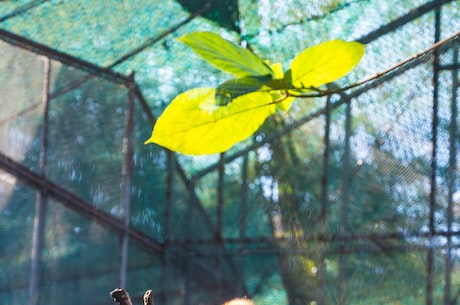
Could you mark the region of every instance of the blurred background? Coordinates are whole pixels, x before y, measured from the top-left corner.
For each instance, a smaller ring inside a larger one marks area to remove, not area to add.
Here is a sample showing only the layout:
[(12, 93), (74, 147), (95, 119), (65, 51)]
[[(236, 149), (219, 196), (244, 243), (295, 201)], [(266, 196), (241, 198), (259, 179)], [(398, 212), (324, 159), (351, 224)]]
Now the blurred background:
[[(115, 287), (126, 288), (137, 305), (146, 289), (153, 289), (156, 304), (184, 305), (219, 304), (235, 296), (249, 296), (257, 305), (396, 304), (460, 304), (460, 209), (459, 52), (460, 6), (459, 1), (335, 0), (193, 0), (105, 1), (73, 0), (37, 1), (17, 0), (0, 3), (0, 300), (9, 305), (114, 304), (108, 293)], [(144, 145), (156, 119), (176, 95), (191, 88), (217, 85), (228, 78), (175, 39), (193, 31), (212, 31), (287, 69), (291, 59), (305, 48), (330, 39), (356, 40), (366, 44), (366, 55), (352, 72), (331, 86), (343, 87), (397, 65), (393, 71), (354, 89), (320, 98), (298, 99), (289, 112), (272, 115), (255, 135), (223, 154), (195, 157), (172, 153), (156, 145)]]

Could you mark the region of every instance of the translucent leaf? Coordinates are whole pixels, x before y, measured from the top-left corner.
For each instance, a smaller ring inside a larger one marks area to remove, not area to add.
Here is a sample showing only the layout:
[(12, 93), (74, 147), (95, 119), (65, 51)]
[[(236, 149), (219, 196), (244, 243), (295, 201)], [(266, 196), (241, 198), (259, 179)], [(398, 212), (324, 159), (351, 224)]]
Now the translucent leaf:
[[(296, 99), (293, 97), (286, 97), (286, 88), (292, 87), (291, 84), (287, 84), (284, 79), (284, 75), (282, 65), (280, 62), (272, 64), (268, 63), (273, 72), (273, 79), (262, 89), (272, 89), (270, 93), (275, 104), (277, 109), (284, 111), (286, 111), (290, 109), (292, 102)], [(283, 88), (280, 90), (275, 90), (278, 88)]]
[(257, 76), (253, 77), (248, 77), (233, 79), (226, 81), (218, 86), (216, 92), (216, 101), (217, 105), (226, 105), (230, 103), (235, 98), (249, 93), (257, 91), (261, 89), (271, 80), (271, 76)]
[(237, 77), (272, 75), (272, 71), (268, 65), (260, 58), (248, 50), (238, 46), (214, 33), (210, 32), (194, 32), (177, 39), (192, 48), (195, 52), (219, 69), (232, 74)]
[(212, 88), (197, 88), (184, 92), (175, 98), (160, 117), (155, 125), (151, 136), (145, 143), (156, 143), (171, 150), (186, 154), (195, 155), (218, 153), (228, 150), (232, 145), (249, 137), (261, 126), (267, 117), (274, 113), (276, 108), (269, 93), (265, 92), (256, 92), (243, 95), (234, 99), (227, 106), (217, 106), (215, 98), (216, 90)]
[(273, 97), (274, 101), (280, 99), (281, 101), (277, 103), (276, 104), (277, 109), (284, 111), (285, 111), (289, 110), (292, 104), (296, 98), (294, 97), (287, 97), (285, 98), (281, 96), (281, 94), (278, 95)]
[(273, 72), (273, 78), (276, 79), (283, 79), (284, 75), (283, 76), (283, 71), (282, 64), (278, 62), (279, 63), (270, 64), (270, 63), (266, 61), (269, 65), (271, 69)]
[(305, 88), (314, 87), (318, 87), (321, 85), (332, 82), (348, 73), (352, 68), (358, 64), (364, 53), (365, 48), (363, 44), (356, 42), (346, 42), (342, 40), (334, 40), (325, 42), (309, 48), (300, 53), (292, 62), (290, 69), (287, 74), (290, 80), (295, 87), (301, 87)]

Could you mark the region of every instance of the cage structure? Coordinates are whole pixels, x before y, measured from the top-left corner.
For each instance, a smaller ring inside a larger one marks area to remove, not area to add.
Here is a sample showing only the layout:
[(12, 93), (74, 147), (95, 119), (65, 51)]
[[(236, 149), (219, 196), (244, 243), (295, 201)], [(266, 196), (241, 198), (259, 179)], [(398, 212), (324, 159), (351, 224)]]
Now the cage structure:
[[(445, 304), (460, 304), (460, 205), (458, 108), (460, 4), (456, 1), (389, 1), (371, 0), (337, 1), (130, 1), (4, 1), (0, 2), (0, 288), (0, 297), (5, 304), (114, 304), (107, 293), (116, 287), (126, 288), (138, 305), (145, 290), (152, 288), (157, 304), (219, 304), (235, 296), (249, 296), (258, 304)], [(248, 47), (254, 52), (288, 68), (290, 60), (304, 48), (329, 39), (356, 40), (366, 44), (366, 53), (360, 65), (348, 76), (327, 88), (337, 88), (356, 83), (361, 85), (317, 98), (299, 99), (288, 113), (278, 113), (267, 121), (255, 135), (224, 154), (200, 157), (183, 156), (154, 145), (143, 145), (157, 117), (176, 94), (193, 87), (217, 85), (226, 78), (173, 39), (186, 33), (207, 29)]]

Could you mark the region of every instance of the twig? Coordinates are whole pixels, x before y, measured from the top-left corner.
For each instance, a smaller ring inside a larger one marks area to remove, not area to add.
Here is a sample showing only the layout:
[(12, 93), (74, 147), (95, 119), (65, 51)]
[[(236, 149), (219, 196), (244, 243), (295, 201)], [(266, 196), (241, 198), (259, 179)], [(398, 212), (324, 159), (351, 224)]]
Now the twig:
[(302, 89), (306, 89), (311, 90), (317, 92), (314, 94), (294, 94), (290, 91), (286, 90), (287, 95), (292, 97), (305, 98), (323, 97), (329, 95), (346, 91), (353, 88), (358, 87), (362, 85), (377, 79), (407, 64), (428, 54), (433, 52), (442, 46), (455, 40), (460, 36), (460, 30), (454, 34), (448, 37), (433, 44), (428, 48), (405, 59), (388, 68), (377, 73), (369, 77), (363, 79), (355, 83), (348, 86), (332, 90), (321, 90), (317, 88), (299, 88)]
[(143, 299), (144, 301), (144, 305), (154, 305), (153, 291), (151, 290), (147, 290), (144, 294)]
[(114, 301), (120, 305), (132, 305), (132, 303), (129, 294), (124, 290), (120, 288), (117, 288), (110, 292), (110, 296), (114, 299)]
[[(120, 305), (133, 305), (129, 295), (128, 292), (120, 288), (117, 288), (110, 292), (110, 296), (114, 299), (114, 301)], [(147, 290), (144, 294), (143, 299), (144, 305), (154, 305), (153, 291), (151, 290)]]

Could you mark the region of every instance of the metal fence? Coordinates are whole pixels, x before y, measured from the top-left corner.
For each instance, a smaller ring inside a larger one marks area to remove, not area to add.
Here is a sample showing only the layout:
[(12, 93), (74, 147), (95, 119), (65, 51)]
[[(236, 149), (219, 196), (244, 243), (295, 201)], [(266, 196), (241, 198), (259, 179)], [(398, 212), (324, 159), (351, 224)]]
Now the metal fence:
[[(0, 234), (0, 298), (7, 304), (99, 304), (111, 304), (108, 292), (117, 286), (126, 287), (138, 304), (145, 289), (153, 289), (157, 301), (163, 304), (217, 304), (235, 296), (249, 295), (259, 304), (460, 304), (460, 203), (458, 106), (460, 5), (454, 1), (423, 2), (391, 15), (391, 21), (379, 14), (379, 4), (365, 14), (339, 16), (332, 10), (320, 18), (302, 18), (300, 22), (278, 27), (275, 21), (265, 30), (262, 16), (259, 26), (247, 25), (246, 38), (257, 52), (265, 52), (264, 34), (279, 42), (278, 47), (270, 47), (271, 56), (289, 53), (301, 48), (296, 27), (327, 28), (331, 23), (346, 27), (348, 17), (368, 25), (350, 35), (367, 45), (365, 61), (347, 81), (352, 84), (359, 77), (371, 77), (358, 87), (309, 102), (300, 101), (293, 112), (270, 119), (253, 138), (222, 155), (191, 159), (154, 146), (143, 145), (159, 110), (132, 73), (127, 76), (14, 34), (11, 30), (0, 30)], [(169, 34), (187, 30), (189, 19), (152, 40), (147, 44), (164, 48)], [(256, 2), (238, 3), (245, 22)], [(358, 11), (365, 1), (341, 5), (341, 11)], [(0, 20), (13, 19), (36, 6), (28, 5)], [(138, 53), (134, 50), (113, 66)], [(193, 68), (193, 61), (185, 65)]]

